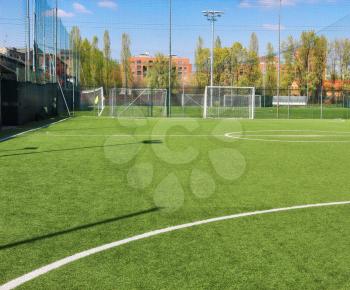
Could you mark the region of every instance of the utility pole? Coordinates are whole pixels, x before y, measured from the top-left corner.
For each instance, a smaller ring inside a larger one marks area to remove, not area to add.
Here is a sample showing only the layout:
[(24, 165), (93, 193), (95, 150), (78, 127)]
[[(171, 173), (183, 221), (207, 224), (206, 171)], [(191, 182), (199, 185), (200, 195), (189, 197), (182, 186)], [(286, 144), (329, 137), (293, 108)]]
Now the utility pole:
[(281, 16), (282, 0), (280, 0), (279, 3), (279, 11), (278, 36), (278, 45), (279, 49), (278, 54), (278, 66), (277, 85), (277, 118), (279, 118), (279, 108), (280, 90), (280, 81), (281, 73), (280, 75), (281, 63), (280, 65), (281, 61)]
[(206, 17), (209, 22), (211, 22), (212, 38), (211, 54), (210, 65), (210, 86), (212, 87), (214, 84), (214, 55), (215, 35), (215, 22), (225, 13), (222, 11), (208, 10), (206, 11), (202, 11), (202, 14)]
[(171, 99), (172, 83), (171, 79), (172, 75), (172, 0), (169, 0), (169, 62), (168, 81), (169, 82), (168, 85), (169, 87), (167, 105), (167, 117), (170, 117), (171, 113)]

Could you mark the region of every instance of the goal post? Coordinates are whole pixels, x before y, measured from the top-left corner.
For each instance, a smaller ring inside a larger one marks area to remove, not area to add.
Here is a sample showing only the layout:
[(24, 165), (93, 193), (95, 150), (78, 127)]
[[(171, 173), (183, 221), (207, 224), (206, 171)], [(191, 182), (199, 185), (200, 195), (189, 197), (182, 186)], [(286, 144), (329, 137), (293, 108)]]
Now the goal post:
[(255, 119), (255, 114), (256, 107), (255, 88), (253, 87), (244, 87), (222, 86), (207, 86), (204, 93), (203, 112), (203, 118), (238, 118)]
[(99, 87), (101, 88), (96, 88), (88, 90), (83, 90), (81, 91), (80, 102), (80, 110), (86, 111), (93, 111), (94, 115), (100, 116), (103, 114), (105, 107), (105, 100), (103, 87)]

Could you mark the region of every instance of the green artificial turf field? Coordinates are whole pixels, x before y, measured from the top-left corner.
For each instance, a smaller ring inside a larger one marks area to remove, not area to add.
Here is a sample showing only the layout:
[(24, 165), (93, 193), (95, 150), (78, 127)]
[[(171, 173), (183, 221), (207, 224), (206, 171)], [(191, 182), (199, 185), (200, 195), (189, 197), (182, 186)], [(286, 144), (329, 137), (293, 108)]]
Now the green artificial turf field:
[[(151, 119), (117, 119), (79, 116), (0, 143), (0, 285), (50, 263), (89, 249), (151, 231), (182, 224), (235, 214), (310, 204), (350, 201), (350, 180), (349, 175), (350, 153), (350, 122), (339, 120), (279, 120)], [(21, 289), (282, 289), (350, 289), (350, 283), (350, 204), (308, 208), (243, 217), (190, 227), (132, 242), (98, 253), (63, 266), (22, 285)]]

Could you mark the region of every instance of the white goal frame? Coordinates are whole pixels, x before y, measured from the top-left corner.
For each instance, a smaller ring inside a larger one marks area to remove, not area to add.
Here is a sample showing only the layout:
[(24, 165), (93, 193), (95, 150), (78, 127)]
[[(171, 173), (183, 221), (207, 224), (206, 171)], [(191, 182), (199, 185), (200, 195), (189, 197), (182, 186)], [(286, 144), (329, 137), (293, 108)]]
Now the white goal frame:
[[(97, 108), (97, 115), (100, 117), (102, 114), (105, 108), (105, 102), (104, 91), (103, 87), (98, 87), (100, 88), (97, 88), (89, 90), (85, 90), (81, 91), (81, 94), (87, 93), (86, 94), (94, 93), (94, 99), (92, 100), (93, 104), (94, 105), (92, 106)], [(99, 100), (97, 105), (94, 103), (96, 96), (99, 97)], [(96, 94), (97, 92), (97, 96)]]
[[(249, 119), (255, 119), (255, 87), (244, 87), (224, 86), (206, 86), (205, 90), (203, 108), (203, 118), (205, 119), (209, 116), (207, 115), (208, 107), (208, 99), (213, 89), (225, 89), (240, 90), (238, 89), (245, 90), (251, 90), (252, 94), (251, 93), (251, 97), (249, 109)], [(211, 102), (212, 104), (212, 100), (211, 98)]]

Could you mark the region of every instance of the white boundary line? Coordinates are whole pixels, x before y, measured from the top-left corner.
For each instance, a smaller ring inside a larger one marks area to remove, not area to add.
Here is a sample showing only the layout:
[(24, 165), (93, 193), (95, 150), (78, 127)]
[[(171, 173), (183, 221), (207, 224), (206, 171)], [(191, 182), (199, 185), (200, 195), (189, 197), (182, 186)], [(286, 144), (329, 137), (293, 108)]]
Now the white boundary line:
[(245, 217), (280, 212), (310, 208), (315, 208), (345, 205), (350, 205), (350, 201), (345, 201), (341, 202), (336, 202), (312, 204), (273, 209), (242, 213), (219, 217), (173, 226), (148, 232), (138, 235), (114, 242), (90, 249), (73, 255), (62, 259), (37, 269), (33, 271), (8, 282), (0, 286), (0, 290), (8, 290), (13, 289), (23, 284), (47, 273), (71, 263), (89, 256), (136, 241), (148, 238), (162, 234), (193, 227), (206, 224), (222, 221), (230, 220)]
[(4, 142), (17, 137), (28, 133), (37, 131), (41, 129), (46, 128), (49, 126), (57, 124), (67, 120), (71, 118), (71, 117), (63, 119), (62, 119), (58, 121), (51, 123), (35, 128), (22, 132), (0, 139), (0, 143)]
[[(261, 130), (257, 131), (251, 131), (237, 132), (225, 133), (225, 137), (234, 139), (239, 140), (258, 141), (267, 142), (293, 143), (350, 143), (350, 140), (288, 140), (272, 139), (256, 138), (257, 137), (290, 137), (297, 138), (295, 137), (302, 138), (304, 137), (309, 138), (316, 138), (339, 137), (350, 137), (350, 132), (331, 131), (309, 130)], [(275, 132), (280, 133), (284, 132), (305, 133), (309, 132), (318, 133), (330, 133), (333, 135), (308, 135), (304, 134), (296, 135), (286, 135), (282, 134), (278, 135), (272, 134), (273, 135), (261, 134), (245, 134), (248, 133), (264, 133), (264, 132), (268, 133), (269, 132)], [(250, 138), (254, 136), (255, 138)]]
[(218, 135), (202, 134), (198, 135), (182, 134), (175, 134), (171, 135), (167, 134), (137, 134), (133, 135), (129, 134), (99, 134), (101, 135), (95, 134), (52, 134), (48, 131), (41, 133), (42, 136), (57, 137), (136, 137), (143, 137), (147, 138), (158, 137), (222, 137), (227, 137), (223, 135)]

